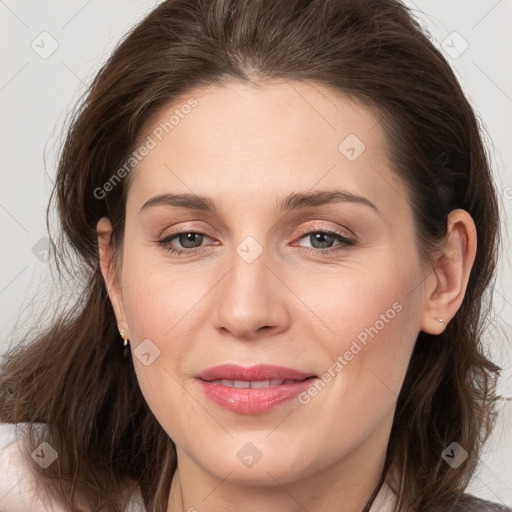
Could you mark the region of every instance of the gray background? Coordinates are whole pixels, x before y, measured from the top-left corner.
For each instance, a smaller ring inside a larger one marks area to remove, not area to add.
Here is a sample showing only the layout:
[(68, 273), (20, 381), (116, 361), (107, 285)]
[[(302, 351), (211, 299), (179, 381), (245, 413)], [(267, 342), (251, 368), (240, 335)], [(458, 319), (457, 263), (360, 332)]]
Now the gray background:
[[(51, 288), (49, 266), (47, 262), (48, 234), (45, 222), (45, 211), (53, 180), (56, 157), (65, 118), (89, 82), (124, 33), (160, 2), (139, 0), (79, 1), (50, 0), (44, 2), (13, 0), (0, 0), (0, 38), (2, 63), (0, 69), (0, 143), (2, 162), (0, 177), (0, 238), (1, 242), (0, 289), (0, 352), (27, 330), (39, 328), (51, 319), (52, 307), (48, 300), (62, 293), (62, 287)], [(512, 151), (510, 138), (512, 114), (512, 0), (408, 0), (407, 4), (413, 8), (435, 44), (444, 51), (486, 129), (504, 218), (504, 227), (509, 225), (512, 207)], [(506, 227), (503, 254), (497, 282), (494, 308), (496, 320), (487, 336), (487, 347), (494, 360), (504, 368), (498, 391), (507, 398), (500, 402), (500, 420), (486, 449), (479, 471), (472, 480), (468, 491), (490, 500), (512, 505), (512, 351), (510, 342), (512, 331), (512, 283), (511, 263), (508, 257), (511, 245)]]

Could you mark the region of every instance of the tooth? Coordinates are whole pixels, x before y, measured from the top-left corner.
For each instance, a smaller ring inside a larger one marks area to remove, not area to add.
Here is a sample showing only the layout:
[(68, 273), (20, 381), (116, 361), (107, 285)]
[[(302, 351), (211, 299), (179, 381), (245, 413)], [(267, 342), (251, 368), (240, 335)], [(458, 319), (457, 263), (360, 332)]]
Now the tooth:
[(266, 379), (268, 380), (258, 381), (251, 381), (251, 388), (261, 388), (270, 386), (270, 380)]
[(233, 383), (234, 387), (241, 388), (249, 388), (251, 384), (249, 381), (235, 380)]
[(225, 379), (215, 379), (209, 382), (219, 384), (220, 384), (232, 387), (241, 388), (241, 389), (248, 388), (260, 388), (276, 386), (284, 384), (289, 384), (297, 381), (294, 379), (271, 379), (256, 381), (233, 380)]

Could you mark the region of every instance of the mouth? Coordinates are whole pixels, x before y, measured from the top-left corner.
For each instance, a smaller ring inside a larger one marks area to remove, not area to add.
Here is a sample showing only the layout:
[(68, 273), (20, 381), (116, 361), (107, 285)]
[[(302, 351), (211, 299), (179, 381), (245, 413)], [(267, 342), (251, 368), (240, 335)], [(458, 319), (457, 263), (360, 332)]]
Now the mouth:
[(247, 368), (241, 366), (228, 364), (209, 368), (197, 376), (200, 386), (207, 397), (216, 404), (232, 412), (247, 414), (255, 414), (268, 411), (295, 397), (310, 386), (318, 377), (314, 374), (280, 366), (270, 365), (258, 365)]
[(314, 378), (315, 377), (309, 377), (307, 378), (298, 380), (296, 379), (270, 379), (254, 381), (238, 380), (221, 379), (217, 379), (209, 381), (204, 381), (214, 384), (221, 384), (225, 386), (233, 387), (241, 389), (252, 388), (250, 389), (260, 388), (264, 388), (278, 386), (285, 384), (292, 384), (306, 380)]
[[(252, 383), (257, 384), (253, 387), (267, 387), (270, 385), (278, 385), (282, 384), (286, 381), (300, 381), (312, 377), (317, 377), (314, 374), (287, 367), (267, 364), (261, 364), (248, 367), (232, 364), (222, 364), (202, 371), (198, 376), (201, 380), (212, 382), (231, 381), (234, 383)], [(239, 387), (251, 387), (246, 385), (236, 386)]]

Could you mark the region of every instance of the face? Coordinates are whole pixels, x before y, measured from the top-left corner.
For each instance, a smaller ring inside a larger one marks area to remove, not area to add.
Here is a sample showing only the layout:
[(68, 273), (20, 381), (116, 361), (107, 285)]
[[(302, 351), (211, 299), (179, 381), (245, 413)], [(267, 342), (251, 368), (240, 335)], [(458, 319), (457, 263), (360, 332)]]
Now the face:
[[(406, 186), (399, 180), (386, 156), (386, 142), (377, 113), (325, 87), (303, 82), (271, 82), (258, 87), (233, 83), (192, 91), (181, 101), (160, 111), (147, 126), (141, 140), (150, 150), (132, 172), (126, 208), (126, 221), (116, 314), (129, 335), (134, 365), (142, 392), (158, 421), (177, 445), (178, 455), (220, 479), (257, 482), (287, 482), (312, 475), (342, 461), (370, 460), (387, 441), (397, 399), (416, 337), (421, 328), (423, 272), (414, 237), (413, 215)], [(220, 371), (204, 372), (219, 365), (236, 365), (250, 370), (254, 365), (275, 365), (289, 370)], [(208, 201), (179, 201), (168, 194), (187, 194), (206, 197)], [(215, 382), (221, 378), (237, 382)]]

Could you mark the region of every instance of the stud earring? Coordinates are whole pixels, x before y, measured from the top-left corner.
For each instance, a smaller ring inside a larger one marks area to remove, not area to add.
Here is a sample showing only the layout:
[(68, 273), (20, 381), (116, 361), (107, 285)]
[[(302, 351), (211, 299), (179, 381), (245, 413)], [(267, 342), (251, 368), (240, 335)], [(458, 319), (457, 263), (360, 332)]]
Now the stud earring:
[(445, 321), (441, 318), (438, 318), (437, 320), (442, 323)]
[(129, 339), (124, 336), (125, 330), (120, 330), (119, 332), (123, 340), (123, 354), (126, 358), (128, 356), (129, 350)]

